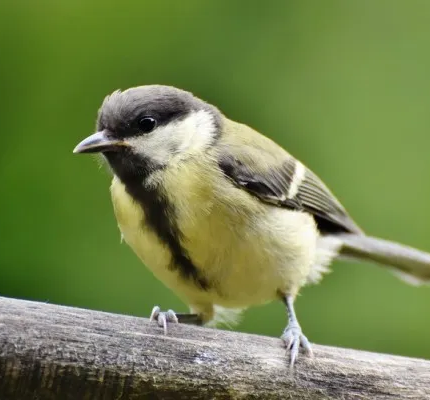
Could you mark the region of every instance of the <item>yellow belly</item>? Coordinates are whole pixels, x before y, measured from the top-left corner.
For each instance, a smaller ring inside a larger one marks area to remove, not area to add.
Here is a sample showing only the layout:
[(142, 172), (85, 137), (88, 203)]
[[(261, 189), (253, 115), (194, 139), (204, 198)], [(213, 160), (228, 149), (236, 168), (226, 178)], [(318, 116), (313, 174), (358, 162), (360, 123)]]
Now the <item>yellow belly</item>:
[(164, 182), (172, 201), (176, 206), (177, 222), (184, 237), (181, 243), (200, 272), (210, 285), (209, 290), (202, 290), (191, 281), (182, 278), (178, 271), (168, 268), (172, 260), (168, 249), (145, 223), (145, 217), (141, 208), (126, 192), (123, 184), (115, 177), (112, 183), (111, 192), (116, 218), (125, 241), (152, 272), (159, 279), (190, 305), (219, 305), (224, 307), (241, 308), (270, 301), (277, 297), (279, 291), (295, 295), (299, 287), (303, 285), (315, 258), (315, 245), (317, 233), (313, 219), (305, 214), (250, 201), (247, 193), (228, 185), (214, 187), (215, 183), (209, 179), (201, 179), (201, 173), (199, 180), (183, 179), (184, 171), (173, 170), (165, 175)]

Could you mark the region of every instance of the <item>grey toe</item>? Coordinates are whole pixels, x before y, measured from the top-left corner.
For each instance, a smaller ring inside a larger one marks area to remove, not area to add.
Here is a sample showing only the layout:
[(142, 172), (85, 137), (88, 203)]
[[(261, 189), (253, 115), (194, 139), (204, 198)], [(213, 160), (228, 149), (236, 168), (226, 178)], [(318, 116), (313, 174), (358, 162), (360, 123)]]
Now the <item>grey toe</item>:
[(299, 326), (288, 326), (281, 337), (287, 349), (290, 353), (290, 366), (294, 366), (298, 356), (299, 352), (299, 348), (301, 347), (305, 350), (305, 354), (312, 356), (312, 351), (311, 346), (309, 341), (303, 333)]
[(150, 321), (156, 320), (155, 321), (157, 322), (158, 326), (162, 327), (165, 335), (167, 334), (167, 324), (168, 322), (173, 323), (178, 323), (178, 319), (175, 312), (174, 311), (170, 309), (166, 312), (161, 311), (160, 307), (158, 306), (154, 306), (151, 313), (150, 317)]

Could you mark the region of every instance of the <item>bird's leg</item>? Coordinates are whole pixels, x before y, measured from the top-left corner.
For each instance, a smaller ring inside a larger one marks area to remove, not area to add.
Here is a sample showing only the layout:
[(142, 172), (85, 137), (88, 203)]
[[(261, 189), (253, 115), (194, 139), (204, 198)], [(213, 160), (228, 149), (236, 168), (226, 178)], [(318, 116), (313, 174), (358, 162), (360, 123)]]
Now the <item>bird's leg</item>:
[(288, 324), (283, 333), (281, 337), (286, 347), (290, 352), (290, 366), (293, 366), (297, 358), (299, 351), (299, 346), (303, 347), (307, 355), (312, 356), (312, 351), (311, 346), (307, 338), (303, 335), (302, 330), (299, 324), (295, 313), (294, 306), (294, 298), (291, 295), (281, 296), (287, 308), (288, 316)]
[(157, 320), (158, 325), (163, 328), (165, 334), (167, 334), (167, 322), (176, 323), (182, 323), (196, 325), (203, 325), (203, 319), (200, 314), (190, 313), (176, 313), (170, 309), (165, 312), (161, 311), (159, 306), (155, 306), (152, 310), (150, 318), (150, 321)]

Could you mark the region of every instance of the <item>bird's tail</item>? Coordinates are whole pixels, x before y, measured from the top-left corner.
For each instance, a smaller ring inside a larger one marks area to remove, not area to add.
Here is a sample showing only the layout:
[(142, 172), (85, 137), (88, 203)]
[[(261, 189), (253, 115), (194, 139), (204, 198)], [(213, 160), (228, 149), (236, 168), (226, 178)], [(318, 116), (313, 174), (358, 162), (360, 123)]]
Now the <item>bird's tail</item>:
[(430, 254), (404, 245), (381, 239), (358, 234), (342, 234), (337, 236), (342, 242), (339, 253), (340, 258), (350, 258), (375, 262), (392, 268), (399, 277), (409, 283), (416, 284), (430, 283)]

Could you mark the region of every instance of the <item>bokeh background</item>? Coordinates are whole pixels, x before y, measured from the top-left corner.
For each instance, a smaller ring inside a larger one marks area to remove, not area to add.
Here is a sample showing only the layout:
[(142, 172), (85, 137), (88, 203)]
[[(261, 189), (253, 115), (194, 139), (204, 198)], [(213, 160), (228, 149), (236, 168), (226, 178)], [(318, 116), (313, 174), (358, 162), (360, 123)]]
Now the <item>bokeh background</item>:
[[(85, 0), (61, 1), (0, 1), (0, 189), (0, 295), (143, 316), (147, 316), (154, 304), (184, 312), (187, 307), (148, 272), (120, 238), (109, 201), (109, 173), (91, 157), (72, 155), (72, 148), (84, 137), (93, 132), (96, 112), (104, 96), (115, 89), (153, 83), (168, 84), (187, 89), (221, 108), (230, 118), (243, 121), (277, 140), (322, 177), (366, 231), (430, 251), (430, 1), (367, 0), (363, 1), (272, 1), (264, 4), (256, 1), (145, 1)], [(305, 288), (297, 302), (297, 311), (304, 330), (312, 342), (413, 356), (430, 358), (430, 287), (410, 287), (383, 269), (372, 265), (337, 263), (321, 285)], [(249, 309), (237, 330), (279, 336), (287, 321), (282, 304), (272, 304)]]

